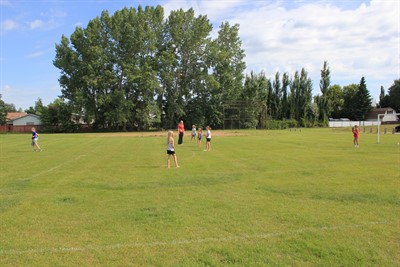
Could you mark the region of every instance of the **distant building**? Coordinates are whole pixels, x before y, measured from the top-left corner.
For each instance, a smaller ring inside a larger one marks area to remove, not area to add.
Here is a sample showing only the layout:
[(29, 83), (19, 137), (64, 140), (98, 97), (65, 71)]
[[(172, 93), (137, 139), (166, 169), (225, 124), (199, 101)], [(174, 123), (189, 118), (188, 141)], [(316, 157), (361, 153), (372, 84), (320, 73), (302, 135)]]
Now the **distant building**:
[(23, 112), (9, 112), (6, 117), (6, 123), (7, 125), (20, 126), (33, 125), (31, 126), (42, 125), (42, 123), (39, 116), (38, 116), (34, 114), (30, 114)]
[(41, 127), (42, 123), (40, 117), (34, 114), (30, 114), (23, 112), (9, 112), (6, 117), (6, 125), (4, 125), (0, 126), (0, 132), (30, 132), (32, 127), (35, 127), (38, 131)]
[(367, 117), (367, 121), (374, 121), (378, 120), (378, 114), (385, 114), (382, 118), (381, 116), (381, 121), (386, 123), (391, 122), (395, 122), (399, 121), (399, 119), (397, 115), (395, 110), (389, 107), (390, 108), (375, 108), (371, 110)]

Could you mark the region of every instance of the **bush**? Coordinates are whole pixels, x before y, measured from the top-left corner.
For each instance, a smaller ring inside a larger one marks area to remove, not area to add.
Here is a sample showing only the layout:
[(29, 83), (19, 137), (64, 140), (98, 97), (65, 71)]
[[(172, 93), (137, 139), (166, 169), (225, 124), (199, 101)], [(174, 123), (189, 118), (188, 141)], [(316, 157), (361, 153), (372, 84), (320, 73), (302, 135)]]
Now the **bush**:
[(266, 125), (267, 129), (284, 129), (293, 128), (298, 126), (298, 124), (296, 120), (267, 120)]

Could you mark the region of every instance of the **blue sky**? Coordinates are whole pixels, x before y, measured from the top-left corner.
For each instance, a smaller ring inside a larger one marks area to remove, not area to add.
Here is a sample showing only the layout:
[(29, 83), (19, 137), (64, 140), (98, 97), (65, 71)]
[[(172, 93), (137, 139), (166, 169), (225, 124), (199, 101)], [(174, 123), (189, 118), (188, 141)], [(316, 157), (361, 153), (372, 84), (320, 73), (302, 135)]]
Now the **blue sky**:
[(400, 75), (400, 1), (394, 0), (359, 1), (311, 0), (286, 1), (282, 0), (135, 0), (128, 1), (118, 0), (64, 0), (0, 0), (0, 67), (0, 92), (4, 101), (13, 104), (18, 108), (26, 109), (34, 104), (37, 99), (41, 98), (46, 106), (62, 93), (58, 83), (60, 71), (51, 64), (55, 57), (55, 44), (59, 43), (63, 34), (69, 38), (77, 26), (86, 27), (90, 20), (100, 15), (103, 10), (108, 10), (110, 14), (125, 7), (133, 7), (159, 4), (164, 7), (166, 18), (171, 10), (193, 8), (197, 15), (207, 15), (214, 27), (214, 37), (222, 21), (240, 24), (240, 35), (246, 55), (247, 73), (264, 71), (270, 79), (278, 72), (293, 75), (295, 71), (305, 67), (313, 81), (314, 94), (318, 94), (320, 73), (324, 60), (327, 60), (331, 71), (331, 84), (347, 85), (359, 82), (363, 75), (366, 79), (368, 88), (373, 98), (378, 99), (381, 85), (387, 90)]

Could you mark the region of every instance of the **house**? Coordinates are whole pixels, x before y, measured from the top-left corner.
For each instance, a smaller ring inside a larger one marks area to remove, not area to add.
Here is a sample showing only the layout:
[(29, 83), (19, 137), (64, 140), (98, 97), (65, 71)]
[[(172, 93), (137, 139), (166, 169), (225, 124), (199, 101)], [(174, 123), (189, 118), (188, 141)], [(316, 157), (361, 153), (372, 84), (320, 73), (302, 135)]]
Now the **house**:
[(39, 129), (42, 124), (40, 117), (34, 114), (30, 114), (23, 112), (9, 112), (6, 117), (6, 125), (1, 127), (1, 131), (23, 132), (30, 132), (32, 127)]
[(378, 119), (378, 114), (385, 114), (379, 119), (383, 122), (381, 123), (395, 122), (399, 121), (399, 117), (396, 115), (396, 111), (393, 109), (389, 107), (390, 108), (375, 108), (371, 110), (367, 117), (367, 121), (377, 121)]
[(34, 114), (30, 114), (23, 112), (9, 112), (7, 115), (6, 119), (6, 123), (7, 125), (20, 126), (30, 125), (31, 126), (41, 125), (42, 123), (39, 116), (38, 116)]

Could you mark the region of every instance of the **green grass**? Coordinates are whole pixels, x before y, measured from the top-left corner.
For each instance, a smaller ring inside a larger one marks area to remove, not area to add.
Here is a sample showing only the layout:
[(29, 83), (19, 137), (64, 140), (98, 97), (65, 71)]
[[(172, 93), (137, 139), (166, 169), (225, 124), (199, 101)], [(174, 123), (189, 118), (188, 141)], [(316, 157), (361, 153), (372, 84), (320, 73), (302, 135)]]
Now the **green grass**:
[(381, 135), (381, 144), (376, 144), (376, 134), (361, 133), (359, 149), (352, 147), (352, 132), (348, 129), (305, 129), (301, 131), (213, 131), (212, 152), (204, 152), (186, 138), (183, 145), (176, 148), (180, 168), (166, 169), (166, 134), (41, 134), (39, 142), (44, 151), (32, 153), (30, 146), (30, 135), (0, 135), (0, 238), (0, 266), (285, 266), (400, 266), (400, 135)]

